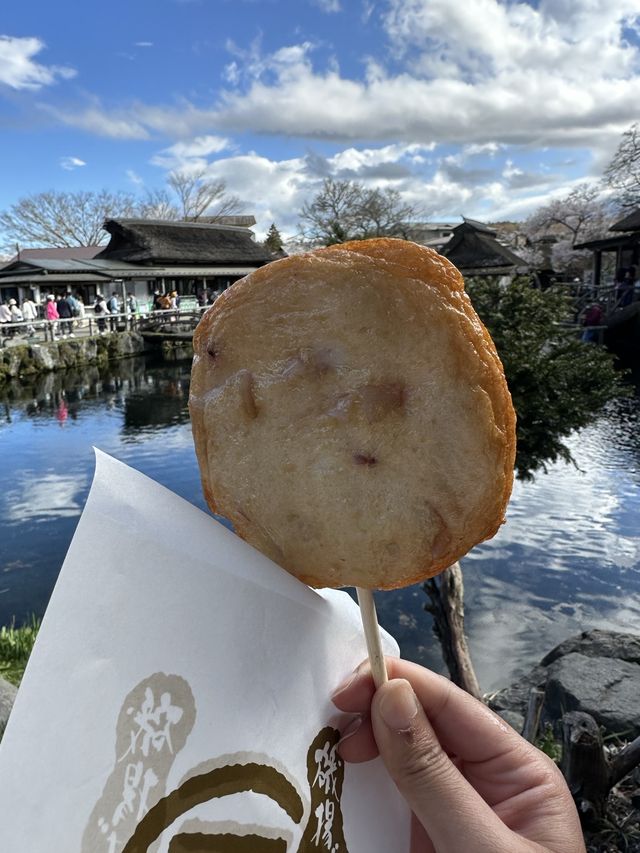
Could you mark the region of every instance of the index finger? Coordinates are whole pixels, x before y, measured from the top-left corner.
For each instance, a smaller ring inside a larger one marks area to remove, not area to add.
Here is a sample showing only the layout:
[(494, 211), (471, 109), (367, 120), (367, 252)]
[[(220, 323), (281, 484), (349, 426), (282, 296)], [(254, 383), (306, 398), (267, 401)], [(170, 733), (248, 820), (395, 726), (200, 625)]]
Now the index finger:
[[(444, 750), (469, 762), (483, 762), (513, 748), (522, 748), (526, 743), (510, 726), (481, 702), (459, 688), (449, 680), (417, 664), (393, 658), (385, 658), (389, 678), (404, 678), (410, 682)], [(345, 687), (334, 694), (333, 702), (342, 710), (354, 713), (368, 714), (375, 689), (368, 665), (361, 665), (353, 678)]]

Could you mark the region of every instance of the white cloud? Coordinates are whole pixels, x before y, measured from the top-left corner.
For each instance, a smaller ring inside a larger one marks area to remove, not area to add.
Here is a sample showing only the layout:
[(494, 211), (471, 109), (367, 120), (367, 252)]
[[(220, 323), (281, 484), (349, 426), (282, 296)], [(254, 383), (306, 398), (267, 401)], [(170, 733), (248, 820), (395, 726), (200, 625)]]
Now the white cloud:
[(602, 0), (542, 0), (537, 9), (526, 3), (503, 3), (496, 0), (476, 0), (471, 4), (453, 4), (445, 0), (389, 0), (385, 23), (391, 41), (400, 54), (413, 53), (422, 71), (430, 72), (433, 60), (451, 62), (461, 79), (495, 79), (524, 68), (530, 73), (587, 82), (603, 75), (619, 78), (636, 72), (637, 51), (623, 38), (623, 27), (639, 14), (636, 0), (621, 0), (614, 5)]
[(142, 177), (136, 173), (134, 169), (127, 169), (125, 173), (129, 181), (136, 186), (140, 187), (144, 185), (144, 181)]
[[(225, 180), (229, 192), (245, 202), (247, 212), (256, 215), (258, 236), (264, 236), (271, 222), (275, 222), (285, 237), (291, 238), (298, 231), (299, 213), (304, 203), (309, 200), (318, 192), (325, 177), (347, 178), (361, 181), (370, 186), (383, 186), (391, 183), (410, 201), (420, 207), (424, 207), (424, 194), (427, 193), (434, 205), (443, 204), (445, 199), (464, 197), (466, 192), (450, 185), (440, 186), (438, 177), (435, 184), (428, 185), (420, 174), (411, 171), (419, 151), (431, 150), (431, 146), (397, 144), (375, 148), (348, 148), (328, 158), (311, 151), (304, 157), (273, 160), (254, 152), (218, 158), (211, 162), (199, 157), (190, 161), (180, 160), (181, 168), (204, 168), (206, 177)], [(153, 157), (151, 162), (167, 170), (176, 168), (178, 162), (163, 151)], [(179, 151), (191, 150), (189, 146), (171, 146)], [(194, 145), (192, 151), (197, 152), (198, 146)]]
[(238, 63), (235, 60), (225, 66), (223, 73), (223, 78), (228, 84), (235, 85), (239, 83), (241, 77)]
[(207, 157), (221, 152), (231, 147), (230, 139), (213, 135), (202, 135), (187, 141), (180, 141), (160, 152), (151, 159), (152, 164), (171, 170), (176, 169), (180, 170), (191, 167), (198, 168), (203, 165), (207, 165)]
[(362, 7), (362, 13), (361, 15), (363, 24), (367, 24), (371, 17), (375, 9), (375, 4), (374, 0), (363, 0)]
[[(328, 158), (311, 152), (304, 157), (273, 160), (254, 152), (219, 158), (209, 163), (203, 162), (208, 177), (225, 181), (229, 192), (240, 197), (245, 203), (246, 212), (256, 215), (258, 237), (264, 236), (271, 222), (275, 222), (285, 238), (290, 239), (298, 233), (300, 209), (320, 190), (324, 177), (343, 178), (346, 168), (353, 172), (348, 176), (370, 186), (383, 186), (390, 183), (382, 171), (407, 160), (413, 167), (413, 146), (394, 145), (377, 148), (358, 149), (351, 147)], [(539, 176), (517, 184), (518, 178), (529, 176), (511, 161), (496, 163), (494, 170), (483, 170), (478, 180), (470, 180), (467, 173), (455, 163), (456, 157), (444, 157), (441, 168), (419, 164), (393, 180), (393, 186), (400, 192), (402, 199), (416, 207), (424, 219), (455, 220), (462, 215), (490, 221), (509, 218), (522, 219), (554, 195), (566, 195), (574, 185), (549, 175), (543, 185)]]
[(153, 135), (160, 135), (169, 138), (185, 138), (201, 131), (210, 129), (217, 119), (215, 111), (198, 109), (186, 101), (171, 107), (157, 106), (136, 102), (127, 107), (120, 107), (114, 110), (103, 107), (96, 97), (89, 106), (79, 110), (71, 110), (42, 103), (39, 107), (61, 123), (109, 138), (140, 140), (149, 139)]
[(395, 56), (393, 65), (386, 65), (383, 49), (374, 58), (364, 58), (362, 76), (345, 76), (332, 58), (320, 67), (322, 53), (312, 41), (286, 45), (265, 55), (258, 37), (245, 49), (229, 41), (226, 48), (233, 58), (224, 71), (227, 88), (209, 108), (200, 108), (187, 101), (172, 106), (136, 104), (111, 112), (94, 105), (79, 114), (60, 115), (65, 122), (116, 137), (142, 138), (161, 133), (175, 138), (240, 133), (280, 135), (296, 138), (426, 145), (450, 143), (466, 147), (461, 154), (498, 153), (504, 145), (584, 147), (603, 161), (610, 157), (621, 135), (636, 115), (640, 96), (640, 49), (625, 36), (638, 0), (624, 0), (612, 5), (600, 0), (563, 0), (533, 5), (482, 0), (467, 5), (453, 4), (448, 0), (387, 0), (381, 18)]
[(462, 153), (465, 158), (468, 157), (486, 154), (493, 158), (504, 146), (492, 141), (482, 144), (472, 144), (464, 146)]
[(339, 0), (313, 0), (313, 4), (318, 7), (323, 11), (327, 13), (335, 13), (339, 12), (343, 9)]
[(71, 171), (77, 168), (87, 165), (85, 161), (77, 157), (71, 156), (67, 156), (60, 158), (60, 165), (64, 170)]
[(0, 85), (5, 85), (16, 90), (36, 90), (54, 83), (59, 79), (68, 79), (76, 75), (76, 71), (68, 67), (52, 65), (46, 66), (35, 61), (34, 57), (43, 50), (46, 44), (36, 37), (14, 37), (3, 35), (0, 38)]
[(511, 178), (519, 176), (523, 174), (522, 170), (514, 165), (513, 161), (508, 159), (505, 164), (502, 174), (505, 178)]
[(147, 41), (139, 41), (134, 43), (135, 47), (148, 48), (153, 47), (153, 42)]
[(315, 72), (306, 53), (293, 64), (271, 64), (271, 72), (277, 74), (275, 84), (257, 77), (245, 91), (228, 91), (213, 114), (218, 129), (342, 140), (400, 140), (417, 143), (450, 142), (473, 145), (502, 144), (597, 145), (605, 134), (611, 144), (629, 124), (640, 98), (640, 78), (579, 80), (552, 74), (532, 74), (529, 69), (515, 69), (506, 74), (474, 82), (449, 78), (426, 79), (404, 72), (391, 77), (379, 75), (367, 81), (347, 79), (334, 70)]
[[(640, 98), (640, 51), (637, 41), (626, 38), (637, 8), (637, 0), (541, 0), (537, 5), (483, 0), (464, 5), (442, 0), (379, 0), (374, 10), (387, 35), (387, 49), (362, 59), (362, 73), (346, 76), (320, 46), (306, 40), (265, 53), (259, 37), (246, 47), (227, 42), (230, 61), (224, 72), (225, 88), (209, 106), (196, 106), (187, 100), (170, 104), (129, 103), (110, 110), (95, 100), (79, 111), (46, 108), (60, 121), (91, 132), (122, 139), (168, 138), (151, 162), (164, 169), (205, 168), (214, 177), (225, 178), (230, 192), (243, 197), (265, 231), (272, 220), (285, 232), (294, 232), (300, 207), (317, 191), (323, 177), (354, 178), (375, 186), (394, 185), (407, 201), (427, 205), (433, 216), (450, 219), (460, 214), (490, 219), (524, 216), (554, 193), (570, 190), (575, 169), (548, 164), (532, 170), (532, 159), (521, 152), (562, 147), (589, 151), (592, 175), (603, 168), (635, 115)], [(313, 151), (306, 156), (275, 161), (255, 153), (236, 154), (230, 138), (237, 133), (344, 143), (342, 150), (325, 157)], [(364, 17), (374, 14), (373, 0), (362, 0)]]
[(255, 214), (258, 224), (256, 230), (259, 236), (263, 236), (273, 221), (285, 235), (293, 235), (297, 229), (298, 214), (303, 204), (320, 184), (320, 178), (310, 174), (304, 157), (281, 160), (271, 160), (254, 152), (220, 159), (209, 165), (208, 177), (225, 180), (228, 191), (246, 201), (247, 212)]
[(336, 171), (348, 170), (355, 172), (363, 171), (369, 168), (397, 162), (406, 158), (411, 159), (421, 156), (420, 151), (432, 151), (435, 146), (431, 144), (426, 146), (418, 144), (405, 145), (401, 144), (393, 144), (378, 148), (359, 149), (352, 147), (345, 149), (327, 160)]
[(79, 112), (69, 111), (46, 104), (40, 104), (40, 109), (50, 115), (61, 123), (73, 127), (101, 136), (118, 139), (147, 139), (150, 135), (148, 130), (135, 118), (135, 110), (110, 112), (104, 109), (98, 104), (89, 107)]

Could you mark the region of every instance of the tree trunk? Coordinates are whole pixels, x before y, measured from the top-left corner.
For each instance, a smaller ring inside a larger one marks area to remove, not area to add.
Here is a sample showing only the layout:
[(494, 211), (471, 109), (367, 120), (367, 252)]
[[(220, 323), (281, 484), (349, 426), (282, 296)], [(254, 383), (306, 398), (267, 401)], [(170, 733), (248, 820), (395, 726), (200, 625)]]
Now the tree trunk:
[(602, 735), (598, 726), (590, 715), (582, 712), (574, 711), (565, 714), (562, 721), (563, 733), (563, 751), (561, 768), (582, 819), (587, 824), (604, 816), (606, 802), (611, 786), (610, 770), (604, 751)]
[(588, 823), (600, 819), (605, 815), (606, 803), (610, 790), (640, 763), (640, 736), (625, 747), (610, 761), (606, 757), (600, 728), (589, 714), (575, 711), (565, 714), (562, 721), (563, 731), (563, 754), (561, 768), (584, 823)]
[(522, 731), (522, 736), (531, 743), (535, 743), (537, 737), (542, 709), (544, 702), (544, 690), (537, 688), (532, 688), (529, 693), (527, 710)]
[(441, 573), (438, 579), (432, 578), (425, 582), (423, 587), (432, 602), (424, 607), (434, 617), (434, 631), (441, 645), (444, 659), (449, 670), (452, 681), (475, 697), (481, 699), (481, 694), (479, 684), (474, 670), (464, 630), (464, 609), (463, 598), (464, 592), (462, 571), (458, 562)]

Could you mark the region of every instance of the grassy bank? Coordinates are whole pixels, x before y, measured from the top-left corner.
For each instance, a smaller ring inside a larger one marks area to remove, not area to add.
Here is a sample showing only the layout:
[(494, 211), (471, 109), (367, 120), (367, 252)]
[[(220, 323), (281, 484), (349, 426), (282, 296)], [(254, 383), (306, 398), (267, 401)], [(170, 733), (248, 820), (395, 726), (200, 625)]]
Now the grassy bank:
[(32, 616), (30, 621), (21, 627), (15, 627), (14, 622), (9, 626), (3, 626), (0, 630), (0, 676), (18, 687), (35, 641), (41, 622), (36, 617)]

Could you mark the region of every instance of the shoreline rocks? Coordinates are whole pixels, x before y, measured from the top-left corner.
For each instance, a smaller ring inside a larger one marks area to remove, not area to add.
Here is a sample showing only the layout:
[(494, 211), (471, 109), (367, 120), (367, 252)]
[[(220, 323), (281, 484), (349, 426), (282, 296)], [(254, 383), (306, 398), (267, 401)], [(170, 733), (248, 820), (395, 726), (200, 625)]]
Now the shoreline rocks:
[(17, 688), (4, 678), (0, 677), (0, 737), (6, 726), (17, 692)]
[(0, 386), (12, 379), (90, 364), (103, 364), (109, 361), (126, 358), (146, 352), (148, 347), (142, 335), (134, 331), (125, 331), (103, 336), (95, 336), (41, 343), (27, 343), (0, 349)]
[(594, 629), (565, 640), (548, 653), (530, 672), (513, 684), (493, 694), (488, 701), (489, 706), (518, 731), (522, 731), (531, 690), (537, 688), (545, 692), (541, 715), (541, 727), (550, 724), (555, 727), (567, 711), (581, 711), (589, 714), (608, 732), (630, 740), (640, 735), (640, 636)]

